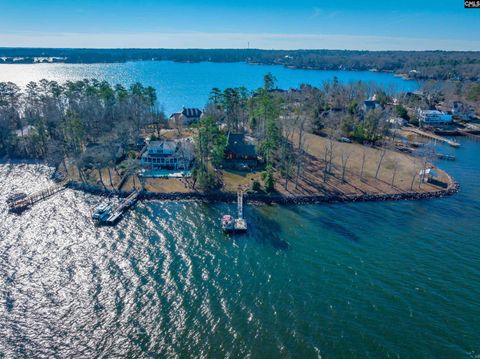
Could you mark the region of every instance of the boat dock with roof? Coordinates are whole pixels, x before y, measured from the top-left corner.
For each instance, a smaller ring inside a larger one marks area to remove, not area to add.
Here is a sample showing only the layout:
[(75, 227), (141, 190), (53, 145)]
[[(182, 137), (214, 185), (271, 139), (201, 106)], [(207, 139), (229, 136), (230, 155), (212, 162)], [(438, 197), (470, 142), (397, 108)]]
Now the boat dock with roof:
[(128, 197), (122, 199), (118, 205), (105, 204), (101, 205), (96, 209), (92, 215), (92, 219), (94, 219), (98, 224), (103, 225), (114, 225), (118, 222), (128, 209), (134, 206), (136, 202), (137, 202), (141, 192), (137, 190), (135, 190), (130, 193)]
[(247, 223), (243, 217), (243, 192), (240, 188), (237, 194), (237, 218), (232, 217), (232, 216), (227, 214), (222, 217), (222, 229), (227, 233), (243, 233), (247, 231)]

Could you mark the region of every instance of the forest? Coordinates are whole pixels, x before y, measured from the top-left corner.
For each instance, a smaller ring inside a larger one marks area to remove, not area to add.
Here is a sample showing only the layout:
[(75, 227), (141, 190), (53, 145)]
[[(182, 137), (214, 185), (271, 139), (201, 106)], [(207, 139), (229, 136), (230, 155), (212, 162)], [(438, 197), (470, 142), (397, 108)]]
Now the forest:
[(122, 157), (135, 142), (145, 125), (164, 121), (164, 115), (156, 109), (157, 99), (155, 89), (137, 83), (127, 88), (120, 85), (113, 86), (106, 82), (93, 79), (60, 84), (54, 81), (42, 80), (37, 83), (31, 81), (24, 90), (12, 83), (0, 83), (0, 157), (41, 159), (56, 165), (63, 163), (67, 160), (79, 168), (92, 167), (97, 168), (111, 166)]
[(107, 63), (146, 60), (189, 62), (244, 62), (260, 64), (279, 65), (296, 68), (323, 70), (344, 70), (365, 71), (370, 70), (394, 72), (418, 79), (428, 79), (445, 80), (449, 79), (478, 81), (480, 77), (480, 52), (460, 51), (364, 51), (338, 50), (272, 50), (250, 49), (60, 49), (38, 48), (0, 48), (0, 63), (31, 63), (45, 61), (73, 63)]

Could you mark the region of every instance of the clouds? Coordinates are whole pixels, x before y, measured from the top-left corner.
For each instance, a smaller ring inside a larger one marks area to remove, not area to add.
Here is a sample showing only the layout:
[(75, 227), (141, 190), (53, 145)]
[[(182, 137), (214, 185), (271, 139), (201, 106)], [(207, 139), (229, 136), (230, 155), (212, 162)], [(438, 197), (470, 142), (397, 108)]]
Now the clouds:
[(331, 19), (335, 17), (341, 13), (338, 11), (331, 11), (325, 10), (314, 6), (312, 16), (311, 14), (310, 19), (320, 18), (327, 18)]
[(337, 49), (360, 50), (470, 50), (475, 51), (480, 49), (480, 40), (435, 39), (404, 37), (354, 35), (340, 34), (299, 34), (277, 33), (258, 33), (186, 32), (174, 32), (116, 33), (91, 34), (75, 33), (43, 33), (34, 32), (21, 34), (9, 33), (0, 33), (0, 47), (70, 47), (93, 48), (246, 48), (250, 42), (250, 48), (273, 49)]

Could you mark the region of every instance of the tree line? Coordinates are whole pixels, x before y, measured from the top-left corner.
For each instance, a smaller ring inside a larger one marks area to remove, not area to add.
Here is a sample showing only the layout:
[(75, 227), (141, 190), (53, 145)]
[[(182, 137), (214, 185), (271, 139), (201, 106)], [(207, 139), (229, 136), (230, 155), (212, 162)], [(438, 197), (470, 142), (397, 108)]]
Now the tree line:
[(80, 167), (92, 166), (97, 167), (117, 161), (135, 142), (143, 128), (146, 124), (164, 121), (164, 116), (156, 108), (157, 98), (155, 88), (145, 87), (139, 83), (134, 84), (127, 88), (121, 85), (111, 85), (107, 81), (91, 80), (71, 81), (61, 84), (54, 81), (42, 80), (38, 82), (30, 82), (23, 90), (13, 83), (0, 83), (0, 156), (41, 159), (58, 164), (66, 158), (74, 162)]

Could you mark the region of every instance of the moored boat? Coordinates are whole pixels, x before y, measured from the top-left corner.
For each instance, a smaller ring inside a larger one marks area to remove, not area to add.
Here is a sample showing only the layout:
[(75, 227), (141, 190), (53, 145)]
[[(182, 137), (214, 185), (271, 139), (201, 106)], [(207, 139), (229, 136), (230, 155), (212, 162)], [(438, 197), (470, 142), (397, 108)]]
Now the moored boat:
[(96, 221), (102, 221), (106, 219), (109, 215), (111, 211), (112, 207), (112, 205), (108, 203), (104, 203), (95, 208), (92, 214), (92, 219)]
[(227, 233), (233, 232), (235, 229), (235, 222), (234, 218), (230, 215), (224, 215), (222, 218), (221, 222), (223, 231)]

